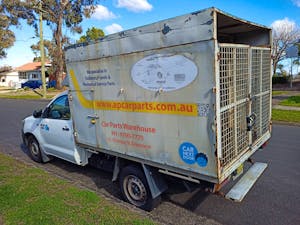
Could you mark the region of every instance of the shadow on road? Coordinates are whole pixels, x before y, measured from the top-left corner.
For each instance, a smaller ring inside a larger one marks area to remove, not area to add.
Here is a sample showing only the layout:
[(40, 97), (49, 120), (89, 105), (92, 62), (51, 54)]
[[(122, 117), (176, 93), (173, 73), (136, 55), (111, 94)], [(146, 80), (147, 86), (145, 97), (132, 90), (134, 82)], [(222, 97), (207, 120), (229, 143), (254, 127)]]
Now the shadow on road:
[(207, 192), (206, 192), (202, 189), (198, 189), (190, 193), (191, 192), (179, 192), (176, 194), (173, 193), (173, 188), (172, 188), (166, 192), (163, 196), (163, 200), (168, 201), (176, 205), (184, 208), (190, 211), (195, 211), (198, 206), (211, 194)]

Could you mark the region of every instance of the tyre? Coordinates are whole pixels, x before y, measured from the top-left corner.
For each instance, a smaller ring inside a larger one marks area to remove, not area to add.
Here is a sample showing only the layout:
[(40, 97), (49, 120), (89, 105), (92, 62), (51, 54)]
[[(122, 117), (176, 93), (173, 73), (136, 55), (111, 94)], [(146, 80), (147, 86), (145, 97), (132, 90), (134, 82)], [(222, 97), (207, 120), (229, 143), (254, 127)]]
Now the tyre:
[(32, 159), (36, 162), (41, 163), (42, 161), (42, 157), (40, 147), (38, 142), (35, 137), (31, 136), (28, 139), (28, 144), (29, 154)]
[(144, 210), (150, 211), (154, 208), (160, 203), (161, 197), (162, 196), (159, 196), (154, 199), (152, 198), (150, 190), (145, 176), (144, 173), (139, 167), (135, 166), (127, 166), (121, 170), (119, 182), (120, 182), (120, 188), (123, 196), (126, 201)]

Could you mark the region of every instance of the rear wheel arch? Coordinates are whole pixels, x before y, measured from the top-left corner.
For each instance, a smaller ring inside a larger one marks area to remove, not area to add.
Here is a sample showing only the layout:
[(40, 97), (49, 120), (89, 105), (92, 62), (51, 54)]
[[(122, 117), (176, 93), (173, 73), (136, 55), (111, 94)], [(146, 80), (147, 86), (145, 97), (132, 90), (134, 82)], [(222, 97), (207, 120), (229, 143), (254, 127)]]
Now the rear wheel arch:
[(119, 183), (122, 194), (124, 199), (128, 202), (140, 208), (145, 210), (150, 211), (154, 208), (160, 203), (161, 199), (160, 195), (155, 198), (152, 197), (149, 185), (143, 170), (142, 166), (137, 164), (125, 165), (127, 166), (122, 167), (119, 176)]

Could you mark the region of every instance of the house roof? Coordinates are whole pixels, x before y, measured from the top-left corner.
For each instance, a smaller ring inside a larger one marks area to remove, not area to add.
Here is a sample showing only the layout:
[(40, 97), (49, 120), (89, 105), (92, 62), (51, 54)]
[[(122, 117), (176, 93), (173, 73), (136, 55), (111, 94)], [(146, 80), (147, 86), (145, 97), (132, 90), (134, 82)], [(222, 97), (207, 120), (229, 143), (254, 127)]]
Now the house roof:
[[(41, 66), (41, 62), (32, 62), (28, 63), (16, 68), (17, 71), (33, 71), (40, 70)], [(45, 66), (51, 66), (51, 63), (49, 62), (45, 62)]]

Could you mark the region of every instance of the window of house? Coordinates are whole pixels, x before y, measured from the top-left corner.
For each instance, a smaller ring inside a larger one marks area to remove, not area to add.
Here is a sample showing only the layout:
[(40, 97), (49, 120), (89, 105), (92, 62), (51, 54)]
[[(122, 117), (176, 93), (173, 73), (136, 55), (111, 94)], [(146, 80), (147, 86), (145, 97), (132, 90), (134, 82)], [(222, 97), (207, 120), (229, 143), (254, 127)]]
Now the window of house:
[(34, 79), (38, 79), (39, 78), (38, 74), (34, 73), (31, 74), (33, 80)]
[(19, 79), (27, 79), (26, 72), (19, 72)]

